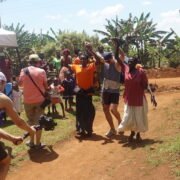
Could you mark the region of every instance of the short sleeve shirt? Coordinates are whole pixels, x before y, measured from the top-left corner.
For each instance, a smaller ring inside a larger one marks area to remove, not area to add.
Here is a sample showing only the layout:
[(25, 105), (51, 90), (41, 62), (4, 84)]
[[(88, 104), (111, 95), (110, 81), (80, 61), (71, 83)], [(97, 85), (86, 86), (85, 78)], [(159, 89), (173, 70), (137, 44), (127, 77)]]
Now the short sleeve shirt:
[(81, 88), (85, 90), (86, 90), (91, 87), (93, 86), (94, 80), (93, 82), (94, 78), (94, 73), (96, 68), (95, 67), (95, 63), (91, 63), (86, 66), (88, 67), (82, 67), (82, 65), (72, 65), (72, 69), (75, 73), (76, 77), (76, 84)]
[[(24, 103), (30, 104), (34, 103), (38, 103), (43, 102), (44, 98), (41, 94), (37, 88), (33, 83), (29, 77), (29, 76), (24, 73), (24, 69), (21, 70), (21, 71), (19, 80), (21, 85), (22, 85), (23, 89)], [(32, 66), (29, 66), (28, 68), (31, 75), (31, 76), (35, 82), (41, 90), (43, 92), (45, 92), (45, 89), (44, 85), (46, 81), (47, 82), (46, 72), (43, 69)]]

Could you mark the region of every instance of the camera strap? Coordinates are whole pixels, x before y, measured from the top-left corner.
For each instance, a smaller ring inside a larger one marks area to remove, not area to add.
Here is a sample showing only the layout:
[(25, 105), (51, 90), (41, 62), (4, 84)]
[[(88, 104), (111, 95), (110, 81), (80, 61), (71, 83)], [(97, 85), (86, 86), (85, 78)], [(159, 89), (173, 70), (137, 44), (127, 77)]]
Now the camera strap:
[(26, 68), (23, 69), (23, 70), (26, 75), (29, 76), (29, 77), (33, 83), (39, 91), (44, 98), (45, 96), (45, 95), (38, 86), (33, 79), (29, 71), (28, 67)]

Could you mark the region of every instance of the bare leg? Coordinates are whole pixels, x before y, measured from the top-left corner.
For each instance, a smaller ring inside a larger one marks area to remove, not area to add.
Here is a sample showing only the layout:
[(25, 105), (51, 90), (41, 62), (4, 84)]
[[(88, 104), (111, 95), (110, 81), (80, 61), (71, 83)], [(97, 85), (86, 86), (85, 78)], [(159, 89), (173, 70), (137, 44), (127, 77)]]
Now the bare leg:
[(72, 110), (72, 99), (70, 97), (68, 100), (69, 105), (69, 109)]
[(131, 133), (129, 137), (128, 136), (128, 141), (131, 142), (133, 141), (133, 136), (134, 138), (135, 132), (133, 131), (131, 131)]
[(118, 126), (120, 124), (122, 120), (120, 114), (118, 110), (118, 104), (111, 104), (110, 109), (113, 115), (114, 115), (118, 122)]
[(51, 112), (50, 109), (50, 104), (48, 107), (48, 114), (52, 113)]
[(42, 130), (38, 130), (36, 133), (36, 145), (39, 145), (41, 143), (40, 139), (41, 141)]
[(65, 117), (65, 114), (64, 105), (61, 101), (60, 105), (61, 105), (63, 117)]
[(137, 132), (136, 136), (136, 140), (137, 142), (141, 142), (142, 140), (140, 134), (140, 132)]
[(67, 107), (67, 105), (68, 99), (66, 97), (65, 102), (65, 110), (69, 109)]
[(11, 159), (8, 155), (7, 157), (0, 162), (0, 180), (5, 180), (8, 172)]
[(113, 121), (112, 116), (110, 112), (110, 108), (109, 107), (111, 106), (107, 105), (103, 105), (103, 109), (106, 119), (107, 120), (109, 125), (111, 129), (115, 129)]

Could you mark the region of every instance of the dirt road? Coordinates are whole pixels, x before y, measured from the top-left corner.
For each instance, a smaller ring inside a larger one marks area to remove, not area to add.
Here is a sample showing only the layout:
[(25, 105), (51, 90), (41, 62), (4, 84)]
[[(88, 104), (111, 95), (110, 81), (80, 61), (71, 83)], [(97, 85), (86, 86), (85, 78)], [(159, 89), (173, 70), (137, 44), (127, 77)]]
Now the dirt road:
[[(164, 109), (167, 108), (174, 108), (170, 106), (175, 99), (180, 99), (180, 91), (176, 90), (177, 91), (163, 92), (157, 94), (158, 107), (155, 110), (149, 102), (149, 132), (142, 134), (143, 142), (140, 144), (133, 143), (131, 144), (127, 143), (127, 138), (130, 132), (126, 132), (123, 136), (118, 135), (110, 139), (106, 138), (104, 135), (108, 129), (108, 125), (105, 119), (101, 107), (97, 111), (94, 126), (94, 131), (95, 133), (92, 138), (80, 139), (73, 137), (68, 141), (56, 144), (53, 148), (48, 148), (37, 153), (33, 152), (29, 152), (31, 161), (24, 162), (22, 166), (18, 168), (13, 172), (9, 173), (7, 180), (18, 180), (22, 179), (31, 180), (101, 180), (112, 180), (145, 179), (149, 180), (158, 179), (169, 180), (174, 178), (170, 172), (170, 168), (169, 165), (160, 165), (159, 167), (153, 168), (147, 164), (146, 147), (150, 147), (155, 148), (159, 143), (163, 143), (161, 136), (169, 135), (172, 133), (170, 129), (162, 133), (161, 129), (162, 125), (166, 125)], [(180, 78), (173, 78), (171, 79), (165, 79), (155, 82), (159, 85), (161, 84), (167, 86), (171, 82), (175, 82), (175, 84), (180, 85)], [(123, 113), (123, 104), (121, 101), (120, 106), (120, 112)], [(150, 99), (148, 94), (147, 98)]]

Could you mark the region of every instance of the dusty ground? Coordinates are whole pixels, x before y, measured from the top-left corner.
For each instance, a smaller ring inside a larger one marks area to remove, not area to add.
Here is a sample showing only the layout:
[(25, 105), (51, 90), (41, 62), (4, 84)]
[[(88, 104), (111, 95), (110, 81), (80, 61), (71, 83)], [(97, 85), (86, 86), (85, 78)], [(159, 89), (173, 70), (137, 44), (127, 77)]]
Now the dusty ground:
[[(174, 132), (166, 126), (169, 122), (165, 122), (165, 117), (164, 108), (172, 108), (170, 106), (175, 99), (180, 99), (180, 90), (171, 87), (180, 87), (180, 78), (171, 78), (169, 79), (156, 79), (156, 84), (162, 89), (157, 94), (158, 107), (155, 110), (149, 102), (149, 131), (141, 136), (145, 140), (140, 144), (135, 143), (131, 144), (127, 143), (127, 139), (129, 132), (126, 132), (123, 137), (118, 135), (111, 139), (107, 139), (104, 135), (108, 129), (108, 125), (104, 117), (104, 115), (100, 106), (97, 110), (94, 126), (94, 131), (95, 133), (92, 138), (86, 139), (80, 139), (73, 137), (68, 141), (56, 144), (53, 148), (43, 150), (39, 152), (29, 152), (31, 161), (25, 161), (22, 165), (14, 171), (9, 173), (7, 180), (18, 180), (22, 179), (33, 180), (83, 180), (85, 179), (90, 180), (117, 180), (121, 179), (126, 180), (130, 179), (137, 180), (141, 179), (152, 180), (158, 179), (166, 180), (175, 179), (170, 170), (170, 164), (164, 164), (154, 168), (146, 162), (147, 158), (146, 147), (152, 146), (152, 151), (158, 144), (163, 143), (161, 136), (169, 136)], [(123, 101), (120, 104), (120, 111), (123, 112)], [(163, 124), (167, 131), (161, 131)], [(154, 83), (155, 79), (150, 81)], [(151, 98), (147, 95), (148, 100)], [(171, 91), (165, 91), (166, 89)]]

